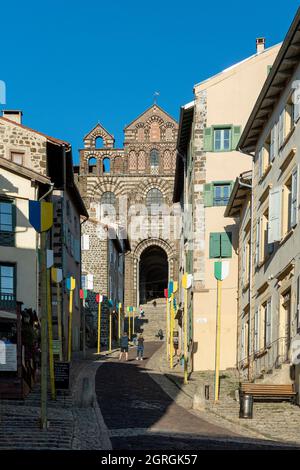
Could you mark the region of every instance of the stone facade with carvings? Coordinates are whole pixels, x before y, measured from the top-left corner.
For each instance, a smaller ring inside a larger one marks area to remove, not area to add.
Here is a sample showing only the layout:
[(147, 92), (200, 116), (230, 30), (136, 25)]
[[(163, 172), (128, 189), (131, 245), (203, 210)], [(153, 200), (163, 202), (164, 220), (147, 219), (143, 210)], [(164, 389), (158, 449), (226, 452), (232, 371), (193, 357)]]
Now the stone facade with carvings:
[[(105, 203), (112, 204), (115, 209), (115, 217), (108, 223), (126, 227), (130, 241), (131, 251), (125, 255), (125, 307), (131, 305), (136, 306), (147, 298), (162, 297), (162, 285), (167, 283), (167, 277), (177, 277), (177, 242), (174, 235), (174, 229), (178, 224), (172, 208), (172, 199), (176, 158), (177, 122), (161, 108), (155, 104), (130, 123), (124, 130), (125, 138), (123, 148), (114, 148), (114, 137), (99, 123), (84, 137), (84, 148), (80, 150), (80, 165), (75, 170), (80, 191), (87, 207), (91, 218), (107, 222), (103, 208)], [(105, 259), (99, 258), (98, 266), (94, 270), (94, 289), (102, 290), (103, 280)], [(157, 203), (158, 207), (165, 206), (167, 211), (170, 206), (171, 217), (167, 218), (165, 212), (152, 215), (145, 208)], [(143, 280), (143, 299), (140, 295), (141, 286), (140, 275)], [(97, 140), (102, 140), (102, 147), (98, 149)], [(141, 259), (145, 257), (145, 267), (141, 266)], [(84, 256), (94, 257), (93, 251)], [(166, 264), (167, 273), (162, 274)], [(164, 256), (168, 263), (161, 262)]]

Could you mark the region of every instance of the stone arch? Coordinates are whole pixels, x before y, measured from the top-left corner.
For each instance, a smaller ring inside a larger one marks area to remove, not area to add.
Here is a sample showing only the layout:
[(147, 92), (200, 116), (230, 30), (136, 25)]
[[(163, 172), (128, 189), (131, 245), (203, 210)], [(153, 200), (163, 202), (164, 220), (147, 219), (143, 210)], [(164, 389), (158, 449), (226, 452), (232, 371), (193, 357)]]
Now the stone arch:
[(113, 148), (114, 146), (114, 138), (104, 127), (99, 124), (97, 124), (84, 138), (84, 144), (85, 148), (96, 148), (96, 139), (100, 139), (99, 138), (103, 140), (103, 147), (106, 148)]
[(136, 305), (139, 305), (140, 301), (140, 296), (139, 287), (140, 289), (139, 277), (140, 273), (139, 272), (140, 263), (143, 252), (149, 248), (154, 247), (158, 247), (162, 249), (166, 253), (168, 262), (168, 279), (174, 278), (174, 267), (175, 251), (171, 244), (165, 240), (158, 238), (149, 238), (139, 242), (135, 248), (133, 252), (133, 258), (134, 262), (133, 269), (133, 274), (134, 290), (136, 294)]

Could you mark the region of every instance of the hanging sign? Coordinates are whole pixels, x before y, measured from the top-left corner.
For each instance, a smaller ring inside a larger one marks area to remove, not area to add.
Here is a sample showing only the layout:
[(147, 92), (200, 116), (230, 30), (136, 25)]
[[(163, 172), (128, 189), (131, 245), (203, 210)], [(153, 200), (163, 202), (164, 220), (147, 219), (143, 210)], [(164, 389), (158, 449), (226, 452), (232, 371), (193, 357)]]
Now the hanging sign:
[(182, 278), (182, 285), (184, 289), (188, 289), (192, 286), (193, 276), (192, 274), (185, 273)]
[(37, 232), (43, 232), (48, 230), (52, 227), (53, 223), (53, 204), (49, 202), (41, 201), (29, 201), (29, 222), (34, 228)]
[(103, 295), (99, 294), (96, 294), (96, 302), (98, 303), (102, 303), (103, 301)]
[(80, 289), (80, 298), (81, 300), (85, 300), (87, 297), (88, 292), (87, 289)]
[(164, 289), (164, 297), (167, 298), (168, 298), (168, 289), (166, 289), (168, 288)]
[(53, 267), (51, 269), (51, 275), (52, 281), (56, 283), (60, 283), (61, 282), (63, 277), (62, 274), (62, 269)]
[(46, 263), (47, 269), (51, 268), (53, 266), (54, 262), (54, 257), (53, 250), (51, 250), (47, 249), (46, 256)]
[(168, 296), (170, 297), (172, 295), (173, 291), (174, 283), (173, 285), (173, 280), (171, 280), (168, 285)]
[(68, 290), (73, 291), (75, 289), (76, 283), (76, 279), (73, 277), (71, 276), (66, 279), (66, 286)]
[(214, 263), (214, 275), (216, 279), (221, 281), (225, 279), (226, 279), (229, 274), (229, 262), (227, 261), (219, 261)]

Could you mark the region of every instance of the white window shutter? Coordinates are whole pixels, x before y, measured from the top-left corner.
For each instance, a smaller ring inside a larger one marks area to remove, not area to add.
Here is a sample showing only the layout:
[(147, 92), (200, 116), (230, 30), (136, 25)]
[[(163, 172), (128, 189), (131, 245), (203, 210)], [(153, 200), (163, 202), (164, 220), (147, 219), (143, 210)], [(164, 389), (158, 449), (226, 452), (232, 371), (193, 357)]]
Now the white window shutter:
[(271, 189), (269, 195), (269, 213), (268, 236), (268, 244), (273, 243), (277, 241), (280, 241), (281, 237), (281, 191), (282, 193), (281, 187), (276, 187)]
[(272, 338), (271, 340), (272, 330), (272, 303), (270, 298), (267, 303), (266, 310), (266, 346), (268, 346), (271, 344)]
[(259, 151), (258, 156), (259, 175), (259, 178), (261, 178), (263, 174), (263, 149), (262, 147)]
[(261, 232), (261, 228), (260, 230), (261, 225), (260, 223), (261, 221), (259, 217), (258, 216), (256, 227), (256, 247), (255, 260), (255, 264), (258, 265), (260, 261), (260, 250)]
[(276, 126), (275, 124), (271, 130), (270, 143), (270, 159), (271, 163), (275, 158), (276, 152), (276, 144), (275, 146), (276, 140)]
[(81, 249), (84, 250), (89, 250), (89, 235), (85, 234), (84, 233), (81, 237)]
[(257, 352), (259, 349), (259, 308), (256, 308), (255, 312), (254, 321), (254, 352)]
[(93, 290), (93, 276), (92, 274), (88, 274), (87, 277), (87, 289), (89, 290)]
[(280, 148), (284, 141), (285, 135), (285, 110), (284, 108), (279, 117), (279, 123), (278, 138), (278, 142), (279, 148)]
[(291, 198), (291, 209), (290, 207), (291, 212), (290, 217), (291, 223), (291, 227), (293, 227), (297, 224), (298, 216), (298, 177), (299, 171), (297, 166), (293, 171), (292, 173), (292, 177)]
[(294, 103), (293, 110), (293, 120), (295, 124), (298, 120), (300, 116), (300, 88), (298, 87), (297, 87), (294, 92), (293, 97), (293, 105)]

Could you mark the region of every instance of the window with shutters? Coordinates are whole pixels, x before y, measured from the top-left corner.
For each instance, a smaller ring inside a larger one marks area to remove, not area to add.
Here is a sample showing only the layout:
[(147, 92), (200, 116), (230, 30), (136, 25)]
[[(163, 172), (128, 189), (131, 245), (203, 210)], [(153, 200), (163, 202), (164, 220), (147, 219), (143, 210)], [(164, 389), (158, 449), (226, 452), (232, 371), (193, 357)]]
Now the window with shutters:
[(259, 178), (261, 178), (265, 176), (270, 168), (271, 162), (271, 133), (270, 133), (267, 138), (264, 144), (261, 148), (259, 152), (258, 158), (259, 172)]
[(239, 141), (241, 133), (241, 126), (225, 125), (213, 125), (215, 126), (204, 128), (204, 151), (217, 152), (226, 152), (230, 151), (235, 150)]
[(261, 260), (261, 218), (258, 216), (256, 223), (256, 231), (255, 250), (255, 265), (258, 266)]
[(244, 286), (246, 286), (249, 282), (250, 259), (250, 258), (250, 224), (244, 232), (243, 243), (242, 264), (242, 272), (243, 276), (242, 277)]
[(214, 129), (214, 151), (218, 152), (219, 151), (227, 151), (231, 150), (231, 128), (226, 128), (222, 129)]
[(280, 114), (279, 118), (278, 129), (278, 145), (279, 149), (284, 146), (288, 137), (291, 133), (294, 127), (295, 115), (298, 111), (296, 108), (295, 110), (293, 94), (291, 94), (284, 108)]
[(224, 206), (228, 203), (233, 186), (234, 182), (232, 181), (222, 181), (220, 182), (216, 182), (208, 183), (204, 184), (204, 207), (219, 206)]
[(282, 195), (282, 231), (283, 237), (297, 224), (298, 214), (298, 167), (296, 167), (288, 178), (285, 182), (283, 186)]
[(228, 202), (230, 197), (231, 189), (231, 183), (213, 183), (213, 205), (216, 206), (222, 206), (227, 205)]
[(261, 218), (260, 229), (261, 227), (261, 239), (262, 257), (261, 261), (263, 262), (269, 258), (274, 249), (274, 245), (273, 243), (269, 243), (269, 238), (268, 234), (269, 230), (269, 209), (267, 208), (264, 212)]
[(260, 309), (257, 307), (255, 311), (254, 318), (254, 351), (256, 354), (259, 350), (260, 346), (259, 347), (260, 339)]
[(241, 338), (241, 360), (245, 360), (248, 356), (249, 350), (249, 329), (248, 314), (244, 314), (244, 316), (242, 319)]
[(271, 304), (271, 299), (269, 299), (262, 305), (263, 315), (264, 329), (263, 344), (264, 348), (266, 348), (270, 346), (272, 339), (271, 335), (272, 333), (272, 322), (271, 324), (272, 319)]
[(209, 254), (210, 258), (232, 258), (232, 236), (231, 232), (222, 232), (220, 233), (210, 233), (209, 246)]
[(15, 246), (15, 237), (16, 215), (16, 206), (12, 200), (4, 199), (0, 199), (0, 245), (5, 246)]

